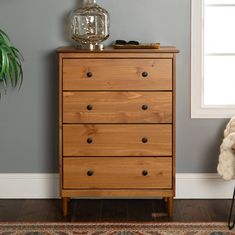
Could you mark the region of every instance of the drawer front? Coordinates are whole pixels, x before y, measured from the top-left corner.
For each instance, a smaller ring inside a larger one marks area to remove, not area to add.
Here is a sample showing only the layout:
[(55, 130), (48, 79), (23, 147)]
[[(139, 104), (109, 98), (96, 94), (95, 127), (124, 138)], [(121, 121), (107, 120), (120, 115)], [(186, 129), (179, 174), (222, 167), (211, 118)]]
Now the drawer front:
[(172, 59), (98, 59), (63, 59), (63, 90), (172, 90)]
[(63, 122), (66, 123), (172, 123), (172, 92), (63, 92)]
[(134, 124), (130, 125), (126, 124), (109, 124), (101, 125), (103, 124), (86, 125), (79, 124), (75, 125), (63, 125), (63, 155), (68, 157), (75, 156), (172, 156), (172, 125), (168, 124), (152, 124), (138, 125)]
[(63, 158), (63, 189), (90, 189), (107, 188), (118, 189), (122, 188), (137, 189), (139, 188), (172, 189), (172, 157), (149, 157), (145, 158), (141, 157), (135, 158), (126, 157), (120, 158), (116, 157), (104, 158), (83, 158)]

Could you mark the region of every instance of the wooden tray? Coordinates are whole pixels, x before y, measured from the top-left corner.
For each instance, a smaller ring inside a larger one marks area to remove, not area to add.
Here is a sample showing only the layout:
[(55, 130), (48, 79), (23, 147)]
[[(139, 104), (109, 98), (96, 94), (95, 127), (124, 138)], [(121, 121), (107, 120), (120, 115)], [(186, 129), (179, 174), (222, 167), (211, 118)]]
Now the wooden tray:
[(149, 44), (142, 44), (136, 45), (128, 44), (124, 45), (114, 44), (111, 46), (115, 49), (159, 49), (160, 47), (160, 43), (151, 43)]

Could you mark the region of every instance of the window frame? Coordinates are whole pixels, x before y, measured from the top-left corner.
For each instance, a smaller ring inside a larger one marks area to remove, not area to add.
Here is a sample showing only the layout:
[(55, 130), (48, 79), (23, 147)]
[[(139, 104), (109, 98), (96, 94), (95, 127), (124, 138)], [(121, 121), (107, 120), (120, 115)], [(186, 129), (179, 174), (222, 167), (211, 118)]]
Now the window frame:
[(203, 104), (204, 86), (203, 74), (204, 54), (204, 49), (203, 51), (204, 43), (204, 0), (191, 0), (191, 118), (229, 118), (235, 115), (235, 105), (218, 105), (211, 106)]

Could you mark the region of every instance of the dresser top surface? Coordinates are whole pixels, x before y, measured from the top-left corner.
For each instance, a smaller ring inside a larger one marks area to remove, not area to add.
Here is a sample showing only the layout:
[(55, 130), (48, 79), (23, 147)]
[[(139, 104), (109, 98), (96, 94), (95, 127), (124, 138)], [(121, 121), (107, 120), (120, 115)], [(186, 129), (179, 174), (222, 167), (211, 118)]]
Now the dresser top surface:
[(162, 46), (158, 49), (113, 49), (112, 47), (108, 47), (101, 51), (97, 50), (91, 51), (78, 49), (74, 47), (61, 47), (57, 49), (57, 52), (60, 53), (93, 53), (97, 54), (114, 53), (179, 53), (179, 50), (172, 46)]

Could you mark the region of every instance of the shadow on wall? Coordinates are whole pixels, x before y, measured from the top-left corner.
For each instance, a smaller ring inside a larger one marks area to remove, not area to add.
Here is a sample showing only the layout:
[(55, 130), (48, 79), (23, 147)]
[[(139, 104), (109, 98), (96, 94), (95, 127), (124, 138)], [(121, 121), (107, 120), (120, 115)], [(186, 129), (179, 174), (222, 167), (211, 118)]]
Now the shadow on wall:
[(53, 172), (58, 172), (59, 162), (59, 157), (58, 159), (59, 153), (59, 142), (58, 138), (59, 134), (59, 125), (58, 127), (59, 119), (59, 72), (59, 68), (57, 54), (55, 51), (52, 51), (46, 55), (47, 65), (46, 71), (50, 74), (46, 75), (50, 78), (48, 82), (46, 94), (48, 94), (48, 102), (46, 108), (46, 115), (48, 119), (48, 121), (44, 122), (48, 125), (44, 127), (46, 128), (44, 129), (49, 130), (45, 132), (45, 137), (47, 149), (46, 151), (49, 153), (50, 159), (46, 159), (47, 168), (51, 171), (53, 168)]
[[(58, 149), (59, 151), (59, 125), (58, 127), (59, 119), (59, 63), (57, 53), (54, 51), (52, 51), (46, 55), (44, 59), (48, 62), (47, 67), (45, 71), (48, 71), (47, 77), (51, 78), (47, 87), (48, 101), (46, 110), (47, 116), (49, 121), (45, 122), (47, 125), (45, 128), (50, 131), (46, 131), (45, 142), (46, 140), (47, 151), (51, 157), (50, 160), (46, 162), (48, 169), (53, 169), (54, 172), (58, 172), (59, 166), (59, 157), (58, 159), (59, 154)], [(68, 45), (72, 45), (72, 41), (69, 37), (70, 33), (69, 32), (70, 28), (69, 27), (69, 16), (72, 11), (82, 6), (84, 0), (74, 0), (74, 7), (67, 12), (65, 12), (61, 19), (61, 35), (63, 39)]]
[(206, 147), (205, 156), (209, 157), (208, 158), (208, 159), (204, 161), (205, 163), (204, 170), (209, 169), (212, 167), (210, 166), (215, 166), (214, 172), (217, 172), (218, 158), (219, 158), (220, 150), (220, 145), (222, 144), (223, 138), (224, 129), (226, 128), (227, 122), (230, 120), (224, 120), (224, 125), (221, 125), (221, 126), (218, 131), (216, 136), (217, 136), (216, 138), (211, 141), (211, 145), (209, 145)]

